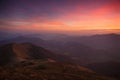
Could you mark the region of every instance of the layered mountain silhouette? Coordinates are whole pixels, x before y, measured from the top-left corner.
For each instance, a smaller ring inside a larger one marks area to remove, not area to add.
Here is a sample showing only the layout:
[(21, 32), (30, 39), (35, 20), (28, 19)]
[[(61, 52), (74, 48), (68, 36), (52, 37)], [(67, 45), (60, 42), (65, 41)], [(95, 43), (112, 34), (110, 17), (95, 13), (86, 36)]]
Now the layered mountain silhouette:
[(0, 43), (0, 45), (3, 45), (13, 43), (26, 43), (24, 42), (29, 43), (39, 44), (40, 42), (40, 44), (44, 43), (44, 40), (40, 38), (32, 37), (18, 36), (19, 37), (10, 38), (5, 40), (1, 40)]
[[(98, 49), (109, 49), (119, 47), (120, 43), (120, 34), (116, 34), (113, 33), (109, 34), (98, 34), (100, 35), (96, 34), (98, 35), (86, 36), (73, 36), (69, 37), (71, 36), (64, 38), (64, 42), (69, 42), (67, 41), (71, 42), (69, 41), (73, 42), (77, 42), (90, 47)], [(59, 41), (62, 41), (62, 39), (59, 39)]]
[(90, 63), (91, 63), (91, 59), (93, 64), (94, 63), (96, 63), (92, 61), (100, 62), (115, 61), (120, 61), (120, 54), (119, 56), (120, 50), (120, 35), (118, 34), (100, 34), (102, 35), (86, 36), (81, 36), (83, 37), (78, 36), (68, 37), (63, 40), (65, 41), (60, 40), (62, 39), (57, 40), (59, 41), (55, 43), (58, 44), (60, 44), (52, 49), (58, 52), (63, 51), (62, 53), (67, 54), (68, 54), (75, 57), (76, 58), (81, 60), (83, 57), (83, 64), (86, 61)]

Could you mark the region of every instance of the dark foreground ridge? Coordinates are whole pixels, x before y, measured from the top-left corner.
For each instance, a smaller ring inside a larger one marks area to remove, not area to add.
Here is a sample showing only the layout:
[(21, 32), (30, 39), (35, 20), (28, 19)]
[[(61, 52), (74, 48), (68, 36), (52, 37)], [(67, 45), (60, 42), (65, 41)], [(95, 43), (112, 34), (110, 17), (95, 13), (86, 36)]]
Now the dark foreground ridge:
[(12, 43), (12, 44), (5, 45), (0, 47), (0, 65), (1, 63), (0, 72), (1, 70), (0, 76), (0, 80), (35, 80), (115, 80), (104, 76), (102, 76), (94, 72), (93, 71), (86, 68), (82, 67), (78, 65), (67, 63), (67, 59), (69, 61), (71, 60), (66, 57), (66, 56), (59, 55), (52, 52), (48, 50), (41, 47), (38, 47), (29, 43), (25, 43), (21, 44)]

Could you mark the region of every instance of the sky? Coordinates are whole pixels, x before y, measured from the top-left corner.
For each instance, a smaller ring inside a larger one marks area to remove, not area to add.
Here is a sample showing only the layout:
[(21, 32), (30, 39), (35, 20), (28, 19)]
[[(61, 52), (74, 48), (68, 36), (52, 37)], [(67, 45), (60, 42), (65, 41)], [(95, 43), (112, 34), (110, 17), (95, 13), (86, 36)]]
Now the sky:
[(0, 31), (13, 32), (19, 31), (20, 32), (28, 32), (26, 31), (33, 32), (38, 32), (43, 31), (50, 32), (76, 32), (79, 34), (80, 32), (87, 31), (93, 31), (97, 33), (99, 29), (100, 31), (101, 29), (102, 33), (103, 33), (107, 31), (114, 32), (120, 32), (120, 0), (0, 0)]

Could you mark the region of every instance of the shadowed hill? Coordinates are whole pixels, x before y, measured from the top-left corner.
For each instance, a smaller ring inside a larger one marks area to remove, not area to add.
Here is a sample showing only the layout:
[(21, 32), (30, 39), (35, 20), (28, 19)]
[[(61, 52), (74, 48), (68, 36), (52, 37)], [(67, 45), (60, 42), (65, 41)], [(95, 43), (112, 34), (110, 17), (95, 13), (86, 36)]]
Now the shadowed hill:
[[(55, 54), (52, 52), (48, 50), (41, 47), (36, 46), (29, 43), (25, 43), (19, 44), (13, 43), (11, 44), (5, 45), (1, 47), (0, 48), (0, 65), (4, 65), (5, 66), (1, 66), (0, 69), (1, 73), (0, 74), (0, 80), (7, 80), (5, 79), (14, 80), (22, 80), (20, 79), (27, 80), (74, 80), (72, 79), (77, 80), (115, 80), (104, 76), (99, 75), (94, 72), (93, 71), (75, 64), (65, 63), (67, 61), (71, 62), (69, 58), (66, 57), (61, 55)], [(12, 71), (12, 75), (11, 73)]]
[(36, 46), (29, 43), (17, 44), (18, 43), (13, 43), (11, 44), (5, 45), (1, 47), (0, 48), (0, 62), (1, 66), (3, 64), (11, 63), (12, 61), (12, 63), (20, 61), (35, 59), (37, 60), (38, 59), (50, 59), (48, 60), (52, 59), (58, 61), (64, 61), (66, 62), (68, 58), (68, 62), (70, 59), (65, 56), (60, 55), (56, 54), (55, 54), (52, 52), (48, 50), (41, 47)]

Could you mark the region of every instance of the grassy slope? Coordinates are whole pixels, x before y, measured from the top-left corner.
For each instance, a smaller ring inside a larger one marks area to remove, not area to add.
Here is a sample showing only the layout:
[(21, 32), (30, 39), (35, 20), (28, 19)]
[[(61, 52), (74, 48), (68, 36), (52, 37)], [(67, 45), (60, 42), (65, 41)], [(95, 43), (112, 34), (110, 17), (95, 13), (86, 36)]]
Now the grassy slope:
[(71, 64), (63, 63), (56, 62), (40, 61), (32, 61), (28, 62), (23, 62), (10, 67), (11, 66), (1, 67), (0, 70), (0, 80), (114, 80), (109, 78), (102, 76), (100, 76), (94, 72), (90, 70), (76, 65), (76, 66)]

